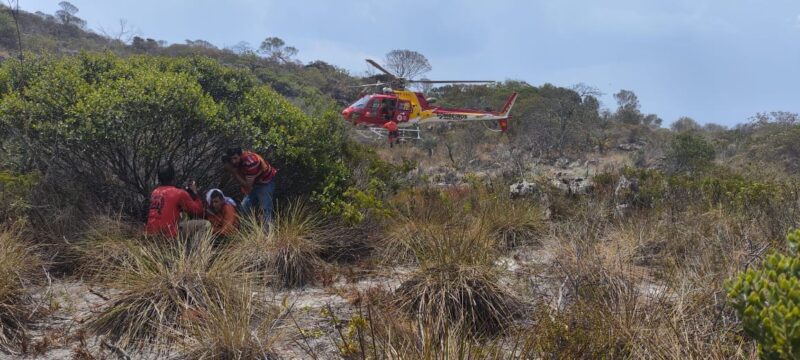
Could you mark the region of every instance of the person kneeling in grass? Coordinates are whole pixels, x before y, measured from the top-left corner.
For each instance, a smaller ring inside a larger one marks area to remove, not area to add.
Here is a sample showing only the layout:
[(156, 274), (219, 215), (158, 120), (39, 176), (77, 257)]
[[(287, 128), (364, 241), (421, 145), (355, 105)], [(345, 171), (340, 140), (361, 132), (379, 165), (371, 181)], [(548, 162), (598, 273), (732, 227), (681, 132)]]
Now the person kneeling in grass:
[(204, 211), (203, 204), (197, 193), (198, 189), (194, 180), (185, 190), (175, 186), (175, 169), (170, 165), (159, 170), (158, 175), (160, 185), (151, 192), (148, 218), (145, 229), (147, 235), (160, 235), (169, 238), (176, 238), (179, 234), (193, 240), (210, 229), (210, 224), (204, 220), (192, 220), (180, 221), (182, 211), (197, 217), (202, 217)]
[(229, 149), (224, 158), (225, 168), (241, 185), (242, 192), (246, 195), (241, 205), (242, 212), (246, 214), (252, 212), (255, 208), (260, 207), (263, 212), (264, 225), (268, 225), (272, 218), (273, 196), (275, 188), (275, 182), (274, 180), (277, 170), (259, 155), (250, 151), (244, 151), (240, 148)]
[(238, 220), (235, 207), (235, 200), (225, 197), (221, 190), (215, 189), (211, 189), (207, 194), (206, 199), (209, 206), (206, 212), (206, 218), (211, 224), (213, 233), (218, 236), (225, 237), (231, 236), (235, 233)]

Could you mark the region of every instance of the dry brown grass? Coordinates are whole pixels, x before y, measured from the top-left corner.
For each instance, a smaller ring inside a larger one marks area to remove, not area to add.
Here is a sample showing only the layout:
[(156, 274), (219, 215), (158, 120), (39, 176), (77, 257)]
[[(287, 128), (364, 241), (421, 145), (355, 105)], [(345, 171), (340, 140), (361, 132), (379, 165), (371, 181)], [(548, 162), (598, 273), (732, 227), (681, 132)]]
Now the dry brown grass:
[(404, 245), (420, 267), (412, 272), (409, 278), (396, 290), (398, 306), (438, 333), (444, 334), (446, 329), (455, 326), (463, 326), (473, 334), (489, 334), (498, 332), (508, 325), (518, 305), (518, 301), (511, 291), (500, 283), (499, 275), (493, 264), (496, 258), (494, 241), (486, 236), (481, 228), (447, 227), (423, 228), (421, 232), (404, 239)]
[(297, 200), (278, 207), (273, 222), (268, 230), (264, 230), (257, 219), (251, 218), (242, 219), (239, 232), (234, 238), (235, 252), (249, 263), (262, 271), (266, 279), (273, 282), (275, 286), (288, 288), (305, 286), (313, 282), (316, 272), (322, 268), (325, 264), (320, 257), (322, 250), (323, 223), (319, 215), (308, 207), (305, 202)]
[(482, 228), (486, 229), (488, 235), (494, 238), (501, 250), (509, 250), (520, 246), (535, 245), (548, 230), (548, 226), (544, 218), (544, 212), (529, 199), (512, 200), (493, 194), (488, 199), (482, 198), (478, 217), (482, 223)]
[(586, 210), (596, 205), (586, 204), (586, 209), (574, 211), (584, 215), (560, 222), (548, 243), (555, 254), (555, 266), (549, 275), (556, 283), (562, 283), (554, 300), (544, 302), (534, 314), (530, 340), (525, 341), (541, 357), (594, 358), (724, 359), (735, 358), (755, 358), (755, 346), (741, 335), (737, 318), (726, 304), (723, 282), (770, 244), (766, 229), (747, 221), (733, 212), (719, 210), (699, 211), (693, 208), (677, 216), (668, 216), (657, 210), (643, 211), (615, 220), (589, 216)]
[(104, 277), (111, 275), (114, 269), (123, 263), (124, 257), (130, 255), (133, 248), (146, 241), (151, 241), (142, 236), (141, 228), (118, 217), (98, 216), (91, 219), (82, 237), (71, 245), (71, 251), (74, 255), (71, 261), (76, 267), (76, 273), (94, 281), (104, 282)]
[(123, 348), (141, 349), (150, 345), (174, 342), (173, 334), (181, 329), (186, 319), (206, 313), (212, 308), (237, 303), (248, 290), (243, 286), (253, 283), (255, 275), (248, 271), (247, 263), (233, 252), (215, 252), (212, 234), (206, 234), (189, 250), (184, 239), (155, 241), (141, 244), (127, 249), (119, 264), (113, 267), (111, 276), (107, 277), (107, 285), (119, 291), (111, 299), (105, 308), (88, 323), (88, 328), (97, 335), (103, 335)]
[(42, 262), (32, 251), (33, 247), (22, 239), (20, 230), (15, 227), (0, 230), (0, 352), (18, 352), (23, 342), (27, 341), (27, 331), (29, 323), (33, 316), (31, 295), (32, 291), (31, 287), (43, 274)]
[[(222, 360), (267, 359), (274, 358), (273, 344), (281, 334), (279, 313), (277, 309), (268, 307), (258, 301), (255, 297), (255, 293), (245, 291), (238, 293), (241, 298), (227, 299), (223, 298), (215, 299), (207, 299), (204, 303), (210, 304), (204, 312), (198, 312), (186, 321), (185, 334), (181, 334), (179, 341), (182, 354), (176, 358), (181, 359), (218, 359)], [(252, 287), (244, 285), (245, 290)]]

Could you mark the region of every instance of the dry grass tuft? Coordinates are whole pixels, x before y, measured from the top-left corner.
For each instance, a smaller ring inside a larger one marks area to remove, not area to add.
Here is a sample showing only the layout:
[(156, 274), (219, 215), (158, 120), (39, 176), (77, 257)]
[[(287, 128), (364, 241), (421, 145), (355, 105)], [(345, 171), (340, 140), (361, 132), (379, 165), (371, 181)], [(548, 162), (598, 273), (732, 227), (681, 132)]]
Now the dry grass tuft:
[[(516, 353), (518, 358), (527, 358), (521, 355), (529, 355), (523, 343), (514, 343), (515, 339), (506, 339), (499, 337), (477, 337), (468, 330), (469, 326), (458, 324), (442, 329), (434, 329), (430, 324), (408, 319), (387, 301), (362, 307), (347, 321), (339, 320), (332, 311), (326, 311), (333, 324), (342, 324), (341, 329), (330, 339), (339, 351), (341, 357), (347, 359), (510, 359)], [(310, 347), (305, 347), (307, 354), (315, 358), (325, 358)]]
[(441, 228), (426, 228), (419, 234), (409, 237), (404, 244), (420, 266), (411, 275), (411, 277), (396, 290), (398, 306), (414, 316), (420, 321), (428, 325), (439, 334), (444, 334), (445, 330), (453, 326), (463, 326), (468, 331), (475, 334), (497, 333), (509, 323), (518, 303), (516, 299), (510, 291), (500, 284), (499, 275), (494, 268), (494, 241), (486, 237), (480, 229), (473, 229), (440, 227)]
[(33, 254), (31, 246), (22, 241), (18, 229), (13, 228), (0, 231), (0, 351), (13, 352), (17, 350), (26, 337), (27, 325), (33, 315), (31, 309), (31, 299), (28, 287), (41, 275), (41, 260)]
[(235, 239), (236, 252), (249, 263), (264, 271), (267, 278), (274, 280), (276, 286), (289, 288), (304, 286), (313, 282), (316, 271), (324, 264), (319, 255), (323, 249), (320, 240), (324, 225), (318, 215), (314, 212), (302, 201), (292, 201), (281, 207), (277, 208), (273, 222), (266, 232), (256, 219), (245, 219), (241, 222), (240, 230)]
[(125, 256), (129, 255), (137, 245), (149, 240), (143, 238), (139, 227), (118, 217), (98, 216), (91, 220), (81, 239), (72, 245), (72, 250), (75, 254), (74, 262), (77, 266), (78, 273), (96, 281), (104, 281), (104, 277), (109, 276), (115, 268), (122, 264)]
[(208, 312), (211, 307), (232, 304), (242, 299), (242, 293), (248, 291), (243, 286), (254, 281), (254, 274), (248, 272), (244, 260), (235, 254), (227, 252), (218, 253), (214, 250), (212, 234), (208, 233), (189, 249), (185, 239), (155, 241), (128, 248), (118, 264), (114, 266), (107, 285), (118, 290), (119, 294), (114, 296), (109, 303), (87, 326), (97, 335), (104, 335), (124, 348), (140, 349), (148, 345), (171, 341), (169, 334), (179, 330), (185, 318)]
[(545, 220), (543, 211), (528, 200), (524, 199), (517, 201), (509, 199), (502, 199), (495, 196), (482, 202), (479, 218), (484, 224), (482, 226), (492, 238), (494, 238), (501, 250), (509, 250), (520, 246), (536, 244), (542, 235), (546, 233), (548, 226)]
[(272, 347), (275, 340), (280, 333), (277, 326), (279, 318), (277, 309), (267, 309), (254, 298), (254, 293), (242, 291), (238, 299), (208, 299), (204, 302), (211, 305), (203, 312), (198, 312), (187, 321), (186, 329), (186, 336), (182, 338), (182, 346), (183, 352), (177, 359), (215, 359), (228, 360), (251, 359), (274, 359)]

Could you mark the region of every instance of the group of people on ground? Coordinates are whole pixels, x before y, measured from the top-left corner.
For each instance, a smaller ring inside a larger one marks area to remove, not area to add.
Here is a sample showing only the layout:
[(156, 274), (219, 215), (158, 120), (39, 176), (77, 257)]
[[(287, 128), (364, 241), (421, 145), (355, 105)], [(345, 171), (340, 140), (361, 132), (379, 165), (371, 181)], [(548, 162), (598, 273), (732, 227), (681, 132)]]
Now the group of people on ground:
[[(159, 185), (152, 191), (145, 230), (148, 235), (174, 238), (179, 235), (190, 236), (211, 230), (214, 234), (224, 237), (230, 236), (236, 231), (239, 214), (245, 214), (260, 209), (264, 224), (271, 222), (275, 179), (277, 169), (255, 152), (244, 151), (240, 148), (227, 149), (223, 159), (224, 169), (239, 183), (244, 199), (238, 207), (234, 199), (227, 197), (220, 189), (209, 189), (202, 198), (196, 182), (192, 181), (186, 188), (177, 187), (175, 183), (176, 176), (174, 166), (168, 165), (158, 170)], [(182, 212), (188, 213), (191, 219), (182, 221)]]

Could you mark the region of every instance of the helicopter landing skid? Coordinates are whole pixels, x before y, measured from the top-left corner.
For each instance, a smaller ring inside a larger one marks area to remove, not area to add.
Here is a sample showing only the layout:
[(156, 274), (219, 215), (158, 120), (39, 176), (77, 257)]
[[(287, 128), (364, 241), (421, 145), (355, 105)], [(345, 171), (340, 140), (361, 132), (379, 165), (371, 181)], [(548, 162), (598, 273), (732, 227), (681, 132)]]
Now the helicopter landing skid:
[[(368, 127), (366, 128), (356, 129), (356, 133), (363, 138), (375, 141), (380, 141), (386, 139), (388, 136), (388, 130), (377, 127)], [(412, 141), (421, 140), (421, 133), (419, 128), (402, 128), (398, 130), (398, 140), (403, 141)]]
[[(399, 128), (398, 131), (398, 140), (409, 141), (421, 140), (420, 129), (418, 128)], [(388, 130), (382, 128), (372, 127), (368, 129), (374, 134), (382, 138), (388, 137)]]

